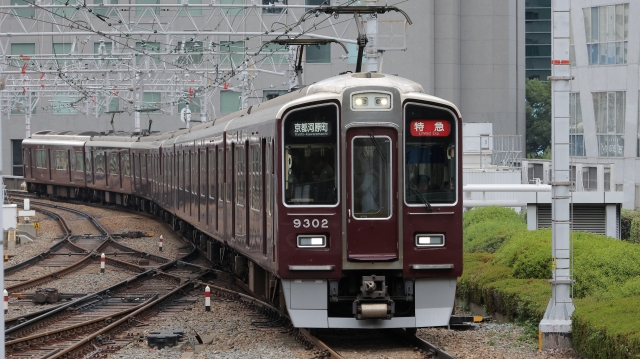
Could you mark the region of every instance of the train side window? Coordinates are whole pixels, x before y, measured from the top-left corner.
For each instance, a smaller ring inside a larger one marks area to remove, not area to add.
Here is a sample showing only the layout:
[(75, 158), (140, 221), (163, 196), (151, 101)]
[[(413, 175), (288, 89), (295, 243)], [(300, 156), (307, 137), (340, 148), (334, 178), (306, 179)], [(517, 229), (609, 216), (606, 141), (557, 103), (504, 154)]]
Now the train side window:
[(102, 151), (99, 151), (95, 152), (95, 159), (94, 157), (95, 165), (95, 172), (98, 173), (104, 173), (104, 155)]
[(84, 162), (83, 153), (80, 151), (76, 151), (75, 154), (75, 171), (79, 172), (83, 172), (84, 170)]
[(261, 210), (261, 180), (260, 182), (261, 174), (261, 167), (260, 144), (255, 144), (251, 146), (251, 160), (250, 187), (252, 192), (251, 195), (251, 208), (257, 210)]
[(233, 146), (231, 146), (231, 149), (226, 150), (226, 197), (227, 203), (231, 203), (232, 199), (232, 177), (233, 179), (232, 172), (233, 167), (232, 160), (232, 156)]
[(216, 152), (215, 148), (210, 148), (208, 153), (209, 157), (209, 186), (210, 184), (209, 193), (209, 198), (215, 200), (216, 192), (216, 174), (215, 169), (216, 171)]
[(457, 138), (456, 117), (450, 112), (444, 109), (415, 104), (407, 104), (405, 108), (405, 159), (404, 163), (405, 183), (405, 200), (408, 205), (424, 205), (425, 200), (432, 204), (450, 204), (456, 202), (456, 182), (458, 169), (457, 165), (456, 150)]
[(118, 154), (119, 153), (115, 152), (113, 153), (109, 153), (108, 155), (109, 169), (109, 174), (114, 175), (115, 175), (119, 174), (118, 163)]
[(85, 157), (85, 165), (86, 170), (88, 173), (92, 173), (93, 171), (92, 161), (92, 157), (91, 153), (93, 152), (86, 152)]
[(55, 156), (56, 170), (66, 170), (67, 168), (67, 155), (66, 151), (56, 150), (55, 152)]
[(224, 201), (223, 197), (224, 197), (223, 189), (224, 179), (224, 152), (222, 147), (218, 148), (218, 161), (217, 165), (218, 171), (217, 169), (218, 183), (218, 191), (219, 191), (218, 195), (219, 201)]
[(39, 168), (47, 168), (47, 161), (46, 150), (44, 149), (37, 149), (36, 152), (36, 167)]
[(310, 107), (291, 112), (284, 120), (283, 128), (284, 138), (284, 177), (283, 190), (285, 205), (336, 205), (338, 201), (338, 179), (339, 163), (337, 155), (339, 129), (338, 128), (338, 113), (337, 106), (333, 104)]
[(195, 149), (191, 154), (191, 168), (190, 166), (191, 174), (191, 179), (192, 183), (191, 188), (192, 194), (198, 195), (198, 169), (197, 156), (197, 152)]
[(201, 175), (200, 182), (200, 196), (202, 197), (206, 197), (207, 187), (207, 168), (206, 153), (207, 149), (203, 147), (200, 151), (200, 177)]
[(131, 173), (130, 156), (128, 153), (124, 153), (126, 154), (123, 154), (123, 168), (124, 176), (129, 177), (131, 177)]
[(178, 189), (181, 190), (183, 189), (182, 186), (184, 180), (183, 179), (183, 157), (179, 152), (177, 157), (178, 161), (178, 165), (177, 163), (178, 169)]
[(245, 169), (244, 158), (245, 160), (244, 147), (242, 146), (236, 146), (236, 161), (237, 171), (236, 194), (236, 203), (243, 204), (245, 199), (245, 187), (246, 189), (244, 174), (245, 176)]

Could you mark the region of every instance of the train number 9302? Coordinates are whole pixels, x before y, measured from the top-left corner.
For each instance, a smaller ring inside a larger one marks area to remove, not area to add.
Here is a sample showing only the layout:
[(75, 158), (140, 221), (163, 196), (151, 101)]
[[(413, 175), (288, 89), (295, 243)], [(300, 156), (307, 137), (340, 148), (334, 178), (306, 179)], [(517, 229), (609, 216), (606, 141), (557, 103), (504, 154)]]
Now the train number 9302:
[(329, 228), (328, 225), (328, 220), (326, 219), (319, 220), (319, 219), (296, 219), (292, 221), (295, 228), (301, 228), (299, 227), (308, 228), (312, 227), (315, 228)]

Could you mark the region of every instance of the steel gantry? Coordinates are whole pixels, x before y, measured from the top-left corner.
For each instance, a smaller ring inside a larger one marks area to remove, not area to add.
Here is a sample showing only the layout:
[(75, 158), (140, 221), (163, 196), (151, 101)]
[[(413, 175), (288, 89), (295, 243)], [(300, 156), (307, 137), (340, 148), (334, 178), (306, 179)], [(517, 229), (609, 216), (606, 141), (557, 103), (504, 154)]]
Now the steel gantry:
[[(217, 114), (209, 113), (214, 93), (222, 89), (234, 89), (242, 94), (241, 105), (247, 107), (260, 100), (253, 86), (253, 79), (261, 74), (284, 76), (283, 87), (287, 90), (295, 82), (295, 51), (275, 44), (262, 45), (272, 40), (285, 38), (293, 39), (302, 37), (333, 40), (345, 43), (355, 43), (354, 17), (318, 11), (316, 7), (301, 5), (262, 4), (255, 1), (247, 4), (234, 4), (232, 0), (212, 1), (206, 4), (185, 0), (175, 4), (112, 4), (107, 0), (87, 4), (78, 0), (25, 0), (23, 5), (8, 5), (9, 0), (3, 0), (0, 10), (0, 74), (6, 86), (3, 95), (9, 105), (4, 113), (25, 114), (26, 123), (37, 106), (38, 112), (79, 113), (96, 117), (110, 109), (110, 105), (116, 102), (119, 110), (135, 113), (135, 133), (140, 131), (140, 112), (154, 110), (176, 115), (184, 104), (201, 107), (201, 118), (206, 121)], [(144, 99), (144, 92), (162, 93), (161, 99)], [(35, 44), (30, 48), (15, 44)]]

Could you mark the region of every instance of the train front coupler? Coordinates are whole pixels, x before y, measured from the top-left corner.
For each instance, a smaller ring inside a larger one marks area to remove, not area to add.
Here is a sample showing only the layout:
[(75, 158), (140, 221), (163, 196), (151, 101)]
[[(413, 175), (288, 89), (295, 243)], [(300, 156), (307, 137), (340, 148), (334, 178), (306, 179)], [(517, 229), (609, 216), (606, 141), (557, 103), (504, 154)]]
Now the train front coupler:
[(395, 304), (388, 294), (388, 288), (385, 283), (385, 276), (370, 275), (372, 276), (362, 276), (362, 284), (357, 298), (353, 303), (353, 314), (357, 320), (376, 319), (390, 319), (394, 316), (395, 310)]

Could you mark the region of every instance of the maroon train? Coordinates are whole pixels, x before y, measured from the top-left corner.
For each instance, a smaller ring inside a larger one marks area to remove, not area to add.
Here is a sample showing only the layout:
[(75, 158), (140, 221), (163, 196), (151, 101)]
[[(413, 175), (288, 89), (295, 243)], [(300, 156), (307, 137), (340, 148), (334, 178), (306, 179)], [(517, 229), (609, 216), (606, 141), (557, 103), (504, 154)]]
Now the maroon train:
[(159, 134), (131, 135), (41, 131), (23, 142), (26, 181), (30, 192), (127, 206), (156, 214), (195, 243), (218, 266), (234, 272), (256, 296), (287, 311), (296, 327), (321, 328), (411, 328), (447, 325), (453, 309), (457, 277), (462, 274), (462, 124), (459, 110), (447, 101), (424, 94), (420, 84), (391, 75), (360, 73), (334, 77), (269, 101), (188, 129)]

